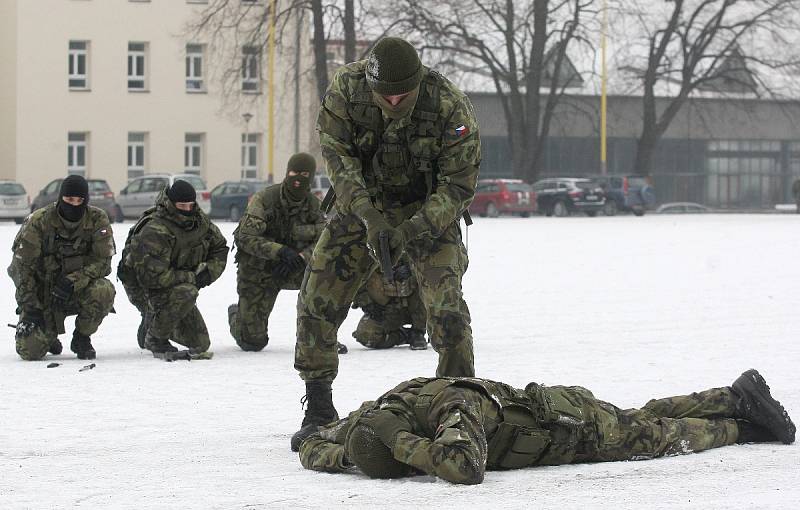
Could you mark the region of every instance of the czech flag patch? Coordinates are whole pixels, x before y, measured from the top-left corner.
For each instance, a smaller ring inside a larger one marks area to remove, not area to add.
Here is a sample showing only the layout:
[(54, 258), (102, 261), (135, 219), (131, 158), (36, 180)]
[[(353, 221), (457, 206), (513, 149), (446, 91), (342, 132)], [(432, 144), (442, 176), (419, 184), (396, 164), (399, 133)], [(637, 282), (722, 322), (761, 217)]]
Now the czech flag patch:
[(456, 136), (461, 137), (466, 135), (469, 134), (469, 128), (463, 124), (455, 128), (455, 132)]

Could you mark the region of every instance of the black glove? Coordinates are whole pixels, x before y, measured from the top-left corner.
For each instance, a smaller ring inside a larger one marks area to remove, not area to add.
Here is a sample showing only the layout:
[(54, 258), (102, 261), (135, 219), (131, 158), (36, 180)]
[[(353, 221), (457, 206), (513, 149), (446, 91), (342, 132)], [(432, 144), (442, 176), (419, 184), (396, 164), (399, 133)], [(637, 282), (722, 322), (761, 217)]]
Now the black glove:
[(378, 322), (383, 322), (384, 318), (385, 307), (379, 304), (372, 302), (362, 307), (363, 312), (370, 318)]
[(19, 323), (25, 322), (36, 326), (43, 329), (45, 324), (43, 312), (41, 310), (33, 308), (24, 309), (20, 315)]
[(279, 257), (284, 264), (288, 265), (291, 271), (298, 271), (304, 269), (305, 265), (305, 260), (298, 253), (288, 246), (284, 246), (277, 251)]
[(208, 286), (212, 283), (212, 279), (210, 274), (208, 270), (205, 269), (195, 276), (195, 280), (197, 288), (200, 289)]
[(272, 272), (273, 278), (280, 279), (286, 279), (292, 272), (292, 267), (284, 262), (280, 262), (273, 268)]
[(67, 303), (73, 294), (74, 290), (74, 283), (66, 277), (61, 275), (52, 290), (52, 294), (54, 302), (63, 306)]

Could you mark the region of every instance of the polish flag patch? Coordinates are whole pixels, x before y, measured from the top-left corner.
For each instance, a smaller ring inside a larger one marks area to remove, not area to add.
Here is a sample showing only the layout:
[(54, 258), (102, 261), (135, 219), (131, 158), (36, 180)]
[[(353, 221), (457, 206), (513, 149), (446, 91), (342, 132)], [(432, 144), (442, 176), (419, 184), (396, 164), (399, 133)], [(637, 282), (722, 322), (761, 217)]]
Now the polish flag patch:
[(469, 129), (466, 125), (461, 125), (455, 128), (455, 134), (459, 137), (465, 136), (465, 135), (469, 134)]

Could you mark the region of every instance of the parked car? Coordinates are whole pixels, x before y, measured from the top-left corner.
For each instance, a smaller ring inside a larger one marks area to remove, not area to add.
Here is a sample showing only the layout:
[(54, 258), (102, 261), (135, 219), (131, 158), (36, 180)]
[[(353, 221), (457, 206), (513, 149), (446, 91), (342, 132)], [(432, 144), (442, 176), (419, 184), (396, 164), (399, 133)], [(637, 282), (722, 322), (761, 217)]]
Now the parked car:
[(323, 200), (328, 191), (331, 187), (331, 183), (329, 178), (326, 174), (322, 174), (318, 172), (315, 175), (314, 180), (311, 184), (311, 192), (321, 200)]
[(605, 206), (605, 196), (603, 191), (595, 181), (583, 178), (548, 178), (537, 182), (532, 186), (536, 196), (538, 211), (548, 216), (554, 215), (560, 217), (567, 216), (576, 212), (582, 212), (589, 216), (594, 217)]
[(658, 207), (655, 212), (659, 214), (689, 214), (706, 213), (711, 212), (711, 209), (701, 204), (689, 202), (675, 202), (673, 203), (666, 203)]
[(0, 180), (0, 218), (7, 219), (14, 219), (15, 223), (21, 224), (30, 211), (30, 199), (24, 187), (19, 183), (9, 180)]
[(648, 177), (640, 175), (611, 175), (593, 178), (603, 190), (606, 196), (606, 200), (603, 211), (608, 216), (613, 216), (620, 212), (632, 212), (637, 216), (643, 216), (647, 209), (653, 209), (656, 202), (655, 191)]
[[(120, 222), (124, 220), (117, 203), (114, 194), (106, 180), (102, 179), (87, 179), (89, 194), (89, 204), (99, 208), (106, 212), (112, 222)], [(47, 184), (38, 194), (34, 199), (30, 208), (31, 212), (57, 201), (61, 184), (64, 178), (58, 178)]]
[(531, 186), (523, 181), (516, 179), (485, 179), (478, 181), (475, 196), (469, 208), (470, 214), (476, 214), (482, 217), (496, 217), (502, 214), (517, 215), (527, 217), (536, 211), (536, 196)]
[(267, 186), (268, 182), (257, 180), (248, 180), (244, 181), (230, 181), (217, 185), (211, 192), (211, 202), (210, 217), (217, 219), (228, 219), (232, 221), (238, 222), (241, 218), (252, 196), (257, 192)]
[(145, 210), (153, 206), (158, 195), (162, 190), (172, 185), (175, 180), (183, 180), (189, 182), (195, 189), (197, 193), (197, 204), (204, 211), (208, 213), (211, 209), (211, 195), (204, 180), (197, 175), (189, 174), (176, 174), (161, 173), (145, 175), (131, 180), (126, 187), (120, 191), (117, 203), (123, 217), (138, 218)]

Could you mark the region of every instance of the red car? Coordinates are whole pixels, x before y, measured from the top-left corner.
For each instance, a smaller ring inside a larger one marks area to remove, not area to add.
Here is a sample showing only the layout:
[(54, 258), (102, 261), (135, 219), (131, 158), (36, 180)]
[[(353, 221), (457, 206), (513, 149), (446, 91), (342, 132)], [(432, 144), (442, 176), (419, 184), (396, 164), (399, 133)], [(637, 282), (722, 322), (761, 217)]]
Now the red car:
[(527, 217), (536, 212), (537, 202), (532, 186), (519, 179), (487, 179), (478, 181), (474, 199), (469, 208), (470, 214), (476, 214), (482, 217), (496, 217), (502, 214), (517, 215)]

